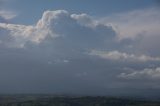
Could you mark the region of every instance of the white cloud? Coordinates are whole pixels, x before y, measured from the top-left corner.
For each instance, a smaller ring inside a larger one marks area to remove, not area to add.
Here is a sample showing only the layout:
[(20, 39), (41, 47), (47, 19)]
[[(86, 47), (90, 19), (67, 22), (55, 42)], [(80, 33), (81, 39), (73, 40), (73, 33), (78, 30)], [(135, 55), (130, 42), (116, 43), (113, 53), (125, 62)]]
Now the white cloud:
[(153, 57), (145, 55), (140, 55), (130, 54), (122, 52), (116, 51), (108, 51), (110, 52), (102, 51), (98, 51), (94, 50), (92, 51), (88, 54), (98, 56), (101, 58), (110, 60), (117, 61), (118, 59), (118, 61), (137, 62), (137, 61), (140, 62), (155, 61), (160, 61), (160, 58), (158, 57)]
[[(18, 15), (14, 12), (4, 10), (0, 10), (0, 17), (4, 18), (5, 20), (9, 20), (14, 18)], [(1, 22), (1, 21), (0, 20), (0, 22)]]
[(98, 22), (92, 20), (91, 16), (90, 16), (86, 14), (82, 14), (76, 15), (78, 14), (72, 14), (71, 16), (72, 18), (78, 20), (76, 21), (82, 25), (88, 26), (91, 27), (95, 27)]
[[(88, 15), (81, 14), (77, 15), (75, 14), (71, 14), (68, 12), (64, 10), (59, 10), (55, 11), (46, 11), (44, 12), (42, 17), (37, 23), (35, 26), (33, 25), (28, 26), (24, 25), (8, 24), (4, 23), (0, 23), (0, 28), (3, 33), (5, 29), (5, 34), (12, 38), (12, 42), (8, 42), (10, 46), (17, 47), (23, 47), (27, 44), (25, 43), (31, 42), (35, 44), (38, 44), (46, 40), (53, 42), (51, 39), (58, 38), (63, 38), (65, 41), (62, 42), (66, 42), (69, 44), (72, 42), (76, 44), (78, 46), (86, 45), (84, 46), (93, 45), (97, 45), (99, 41), (99, 43), (101, 43), (106, 40), (108, 40), (105, 38), (112, 38), (115, 36), (115, 32), (112, 26), (101, 24), (96, 21), (94, 21), (90, 16), (90, 19)], [(5, 39), (4, 38), (2, 42), (4, 42), (6, 43)], [(97, 44), (93, 44), (95, 43), (96, 40), (97, 42)], [(88, 24), (84, 23), (87, 22), (88, 22)], [(83, 40), (83, 45), (82, 43)], [(71, 46), (73, 45), (68, 45)]]
[(45, 35), (49, 32), (39, 29), (35, 28), (37, 27), (31, 26), (20, 25), (10, 24), (0, 23), (0, 27), (1, 31), (5, 31), (6, 32), (2, 34), (9, 37), (7, 38), (11, 38), (10, 39), (9, 43), (8, 41), (5, 41), (8, 39), (3, 39), (2, 43), (3, 41), (6, 45), (7, 43), (7, 46), (14, 47), (24, 47), (25, 43), (29, 42), (30, 41), (36, 43), (38, 43), (42, 40), (40, 39), (44, 39)]
[(139, 80), (140, 79), (160, 79), (160, 67), (156, 67), (158, 68), (147, 68), (143, 70), (135, 71), (134, 71), (131, 73), (121, 73), (119, 76), (118, 74), (118, 78), (126, 79), (130, 80), (131, 79)]

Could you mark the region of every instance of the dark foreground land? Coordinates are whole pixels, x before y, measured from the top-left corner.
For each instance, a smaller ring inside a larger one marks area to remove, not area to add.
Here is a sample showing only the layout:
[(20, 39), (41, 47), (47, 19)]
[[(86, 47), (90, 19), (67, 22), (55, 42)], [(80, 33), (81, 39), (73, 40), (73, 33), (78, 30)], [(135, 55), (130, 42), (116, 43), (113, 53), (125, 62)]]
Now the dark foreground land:
[(160, 106), (160, 101), (150, 101), (144, 100), (128, 99), (120, 98), (102, 97), (74, 97), (58, 96), (36, 95), (37, 96), (29, 95), (11, 95), (13, 96), (7, 95), (0, 95), (0, 106)]

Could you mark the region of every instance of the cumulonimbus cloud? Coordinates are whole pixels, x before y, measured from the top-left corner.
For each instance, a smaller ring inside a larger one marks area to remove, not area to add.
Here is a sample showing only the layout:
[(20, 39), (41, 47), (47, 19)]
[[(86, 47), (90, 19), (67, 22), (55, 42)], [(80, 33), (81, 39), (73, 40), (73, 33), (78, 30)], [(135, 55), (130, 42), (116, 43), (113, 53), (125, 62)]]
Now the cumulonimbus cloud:
[[(62, 38), (66, 40), (64, 41), (70, 42), (74, 42), (78, 44), (76, 45), (81, 45), (85, 44), (92, 45), (96, 41), (100, 43), (104, 41), (105, 41), (106, 38), (112, 38), (115, 36), (115, 32), (112, 26), (101, 24), (94, 20), (89, 16), (85, 14), (71, 14), (68, 12), (64, 10), (58, 10), (56, 11), (45, 11), (43, 14), (42, 18), (38, 21), (36, 25), (32, 25), (28, 26), (24, 25), (8, 24), (4, 23), (0, 23), (0, 28), (1, 30), (5, 30), (3, 34), (4, 34), (9, 37), (12, 38), (12, 42), (11, 46), (18, 47), (24, 47), (26, 43), (31, 42), (37, 44), (38, 44), (44, 41), (49, 38), (51, 39), (58, 38)], [(5, 40), (0, 42), (8, 43)], [(83, 40), (83, 44), (81, 43)]]
[[(126, 85), (130, 86), (131, 84), (123, 82), (123, 80), (117, 80), (117, 75), (122, 77), (130, 77), (132, 73), (126, 73), (122, 74), (124, 71), (122, 67), (130, 67), (137, 69), (140, 67), (145, 69), (147, 67), (151, 64), (153, 64), (157, 67), (159, 67), (160, 58), (154, 55), (150, 55), (147, 53), (140, 50), (140, 53), (137, 53), (138, 49), (134, 48), (132, 51), (122, 46), (127, 45), (127, 44), (115, 41), (118, 36), (117, 30), (111, 24), (101, 23), (100, 19), (96, 20), (90, 16), (86, 14), (72, 14), (65, 10), (59, 10), (55, 11), (45, 11), (40, 19), (33, 25), (26, 25), (8, 24), (4, 22), (0, 24), (0, 61), (1, 65), (0, 70), (0, 83), (2, 87), (0, 89), (6, 91), (6, 85), (14, 91), (25, 91), (30, 92), (30, 89), (33, 89), (33, 92), (44, 92), (48, 91), (54, 93), (60, 92), (61, 93), (73, 93), (73, 91), (83, 93), (85, 88), (85, 94), (92, 89), (92, 94), (96, 93), (102, 92), (103, 95), (106, 90), (109, 94), (110, 91), (114, 92), (116, 91), (111, 89), (107, 90), (105, 89), (112, 88), (117, 88), (122, 87), (123, 89)], [(136, 76), (140, 75), (141, 77), (149, 71), (142, 72), (136, 70)], [(159, 74), (159, 72), (151, 68), (151, 72)], [(150, 77), (154, 76), (154, 79), (156, 74), (152, 75), (146, 75)], [(124, 91), (124, 89), (120, 90), (115, 90), (118, 92)], [(153, 84), (154, 87), (158, 84)], [(128, 25), (126, 28), (130, 28)], [(150, 39), (148, 43), (150, 45)], [(3, 83), (5, 79), (6, 83)], [(134, 84), (137, 84), (136, 80)], [(23, 86), (20, 89), (19, 86)], [(142, 85), (143, 88), (146, 87)], [(159, 39), (156, 40), (159, 42)], [(138, 44), (136, 40), (135, 42)], [(137, 88), (140, 86), (136, 86)]]

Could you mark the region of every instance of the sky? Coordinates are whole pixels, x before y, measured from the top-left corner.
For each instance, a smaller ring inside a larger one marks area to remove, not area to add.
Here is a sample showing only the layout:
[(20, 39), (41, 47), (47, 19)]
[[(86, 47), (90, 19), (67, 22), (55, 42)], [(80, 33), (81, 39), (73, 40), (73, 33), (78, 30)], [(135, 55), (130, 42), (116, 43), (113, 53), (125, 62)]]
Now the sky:
[(160, 85), (160, 49), (159, 51), (160, 39), (160, 12), (159, 8), (160, 2), (156, 0), (77, 0), (9, 0), (0, 0), (0, 94), (33, 93), (79, 95), (127, 96), (159, 97)]

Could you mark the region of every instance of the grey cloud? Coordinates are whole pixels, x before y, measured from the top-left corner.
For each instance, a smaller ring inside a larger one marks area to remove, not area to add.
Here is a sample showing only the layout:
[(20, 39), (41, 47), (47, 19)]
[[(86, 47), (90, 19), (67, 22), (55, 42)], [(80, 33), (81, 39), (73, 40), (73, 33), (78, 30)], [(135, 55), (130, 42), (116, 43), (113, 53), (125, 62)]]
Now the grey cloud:
[(158, 40), (160, 36), (160, 32), (159, 28), (160, 26), (160, 22), (159, 20), (160, 16), (159, 9), (155, 8), (146, 8), (148, 9), (139, 10), (135, 10), (124, 13), (120, 13), (107, 17), (103, 19), (102, 20), (103, 23), (107, 23), (109, 22), (116, 26), (117, 34), (117, 38), (122, 45), (124, 43), (122, 42), (128, 41), (129, 43), (122, 46), (130, 45), (127, 47), (126, 47), (127, 49), (133, 52), (140, 53), (146, 53), (150, 55), (159, 56), (160, 53), (158, 45), (160, 45)]
[(126, 39), (128, 38), (133, 39), (139, 36), (145, 36), (143, 37), (150, 36), (154, 36), (159, 35), (159, 28), (160, 24), (159, 20), (160, 16), (159, 10), (158, 10), (155, 8), (148, 8), (150, 9), (138, 10), (134, 10), (129, 12), (123, 13), (121, 13), (115, 14), (109, 17), (103, 18), (102, 21), (104, 24), (105, 22), (107, 23), (109, 22), (116, 26), (117, 29), (119, 33), (118, 34), (118, 38), (122, 40), (122, 39)]
[(1, 16), (0, 17), (0, 22), (2, 23), (7, 21)]

